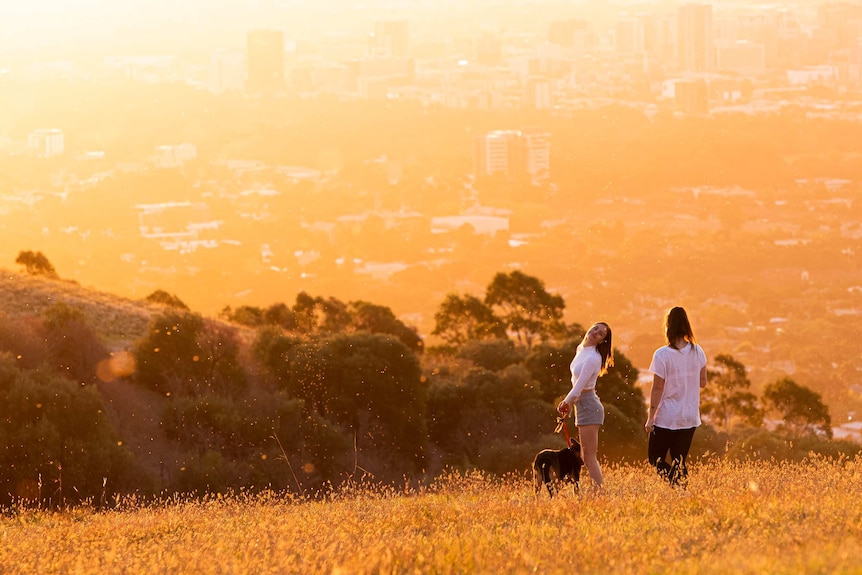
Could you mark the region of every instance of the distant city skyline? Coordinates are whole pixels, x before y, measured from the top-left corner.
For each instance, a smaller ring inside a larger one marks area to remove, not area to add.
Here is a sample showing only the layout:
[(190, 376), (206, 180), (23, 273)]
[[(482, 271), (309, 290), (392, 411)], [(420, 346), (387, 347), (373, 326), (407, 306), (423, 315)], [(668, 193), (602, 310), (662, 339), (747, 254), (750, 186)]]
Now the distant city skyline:
[[(483, 29), (543, 31), (551, 21), (575, 17), (597, 22), (611, 28), (616, 14), (641, 12), (652, 7), (661, 11), (673, 11), (679, 6), (690, 3), (682, 0), (656, 0), (652, 2), (633, 2), (518, 0), (503, 3), (496, 0), (425, 0), (364, 2), (360, 4), (347, 0), (225, 0), (172, 2), (168, 0), (30, 0), (26, 2), (5, 2), (0, 14), (0, 62), (21, 57), (68, 58), (80, 52), (104, 50), (166, 50), (187, 49), (195, 44), (244, 46), (246, 30), (258, 28), (278, 28), (289, 37), (305, 39), (325, 32), (346, 33), (381, 19), (409, 19), (412, 34), (420, 33), (424, 25), (436, 30), (450, 22), (452, 32), (471, 26), (476, 34)], [(695, 4), (712, 4), (717, 11), (759, 8), (740, 0), (717, 0)], [(824, 1), (770, 3), (772, 7), (784, 5), (797, 11), (813, 11)]]

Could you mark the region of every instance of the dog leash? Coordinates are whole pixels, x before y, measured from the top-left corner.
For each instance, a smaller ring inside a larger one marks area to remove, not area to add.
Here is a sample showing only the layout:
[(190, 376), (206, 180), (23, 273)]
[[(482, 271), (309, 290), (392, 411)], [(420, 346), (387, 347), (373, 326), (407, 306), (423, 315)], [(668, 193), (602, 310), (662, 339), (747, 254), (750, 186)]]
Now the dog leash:
[(566, 419), (562, 417), (557, 417), (557, 422), (558, 424), (555, 430), (555, 433), (559, 433), (561, 430), (565, 432), (564, 433), (566, 440), (567, 446), (570, 447), (573, 445), (572, 437), (571, 439), (566, 422)]

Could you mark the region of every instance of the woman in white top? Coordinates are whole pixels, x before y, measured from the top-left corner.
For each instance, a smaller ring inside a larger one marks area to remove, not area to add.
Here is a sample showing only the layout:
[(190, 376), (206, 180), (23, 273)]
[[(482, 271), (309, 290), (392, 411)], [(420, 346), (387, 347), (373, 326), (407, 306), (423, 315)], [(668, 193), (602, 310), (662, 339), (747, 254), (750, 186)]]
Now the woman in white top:
[[(682, 307), (673, 307), (665, 316), (666, 339), (667, 345), (656, 350), (649, 369), (654, 375), (650, 396), (650, 406), (645, 428), (649, 435), (648, 452), (649, 461), (672, 486), (687, 478), (686, 462), (696, 427), (701, 425), (699, 406), (701, 389), (707, 385), (706, 354), (696, 342), (687, 314)], [(671, 464), (665, 460), (670, 452)]]
[(570, 365), (572, 388), (566, 397), (559, 404), (557, 410), (564, 419), (572, 406), (576, 406), (575, 421), (579, 431), (579, 440), (581, 447), (581, 455), (590, 477), (598, 489), (603, 485), (602, 473), (597, 456), (599, 430), (604, 421), (605, 411), (596, 393), (597, 378), (606, 373), (608, 368), (613, 366), (612, 341), (612, 333), (608, 323), (600, 322), (593, 325), (587, 332), (578, 347), (575, 356)]

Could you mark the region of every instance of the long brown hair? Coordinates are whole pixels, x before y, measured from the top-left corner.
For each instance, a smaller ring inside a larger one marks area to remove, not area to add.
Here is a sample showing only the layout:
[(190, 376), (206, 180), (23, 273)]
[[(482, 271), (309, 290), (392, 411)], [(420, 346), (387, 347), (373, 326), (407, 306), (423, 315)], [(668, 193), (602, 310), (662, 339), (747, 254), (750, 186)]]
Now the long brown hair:
[(670, 309), (665, 316), (666, 339), (669, 346), (674, 347), (674, 343), (680, 338), (693, 345), (696, 343), (695, 337), (688, 317), (684, 308), (678, 306)]
[[(613, 367), (614, 363), (612, 345), (612, 331), (608, 323), (604, 322), (597, 322), (592, 325), (604, 325), (607, 330), (607, 334), (604, 340), (596, 346), (596, 349), (600, 354), (602, 362), (599, 376), (606, 374), (609, 368)], [(586, 341), (586, 333), (583, 340)]]

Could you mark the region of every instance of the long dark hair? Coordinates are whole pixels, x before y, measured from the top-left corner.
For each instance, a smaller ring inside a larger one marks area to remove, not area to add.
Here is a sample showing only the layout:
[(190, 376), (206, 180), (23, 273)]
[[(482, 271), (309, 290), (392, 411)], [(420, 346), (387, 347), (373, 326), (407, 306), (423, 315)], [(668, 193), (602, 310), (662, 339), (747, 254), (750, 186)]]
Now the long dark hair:
[(678, 306), (670, 309), (665, 316), (665, 323), (667, 344), (671, 347), (675, 347), (674, 344), (678, 339), (682, 339), (693, 345), (696, 343), (695, 337), (688, 317), (684, 308)]
[[(604, 340), (596, 346), (596, 349), (600, 354), (602, 362), (599, 374), (600, 376), (606, 374), (609, 368), (613, 367), (614, 363), (612, 347), (612, 331), (608, 323), (604, 322), (597, 322), (592, 325), (604, 325), (607, 330), (607, 334)], [(585, 333), (584, 340), (587, 338)]]

